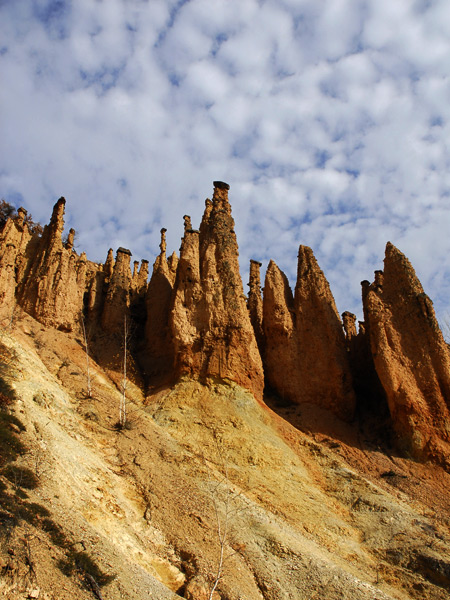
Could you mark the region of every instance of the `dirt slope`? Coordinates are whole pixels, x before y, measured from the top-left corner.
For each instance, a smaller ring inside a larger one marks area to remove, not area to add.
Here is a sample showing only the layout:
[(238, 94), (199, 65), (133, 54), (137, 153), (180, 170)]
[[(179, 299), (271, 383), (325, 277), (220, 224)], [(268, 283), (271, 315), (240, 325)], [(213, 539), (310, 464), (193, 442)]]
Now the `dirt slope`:
[(85, 357), (81, 341), (65, 333), (43, 327), (28, 316), (1, 333), (2, 381), (16, 391), (17, 400), (9, 408), (26, 429), (16, 436), (27, 446), (12, 465), (29, 468), (39, 480), (36, 489), (25, 488), (21, 479), (7, 478), (4, 464), (0, 472), (2, 508), (0, 512), (0, 591), (8, 600), (37, 597), (58, 600), (100, 598), (107, 600), (181, 597), (206, 600), (216, 573), (220, 547), (217, 534), (228, 525), (224, 548), (226, 559), (215, 597), (224, 600), (399, 599), (446, 599), (450, 593), (449, 491), (450, 476), (437, 466), (430, 467), (390, 454), (389, 448), (374, 444), (370, 431), (358, 431), (328, 413), (312, 407), (288, 408), (267, 397), (270, 408), (236, 385), (211, 381), (205, 385), (185, 379), (172, 389), (162, 389), (145, 399), (141, 388), (129, 382), (129, 429), (117, 431), (120, 373), (101, 370), (92, 359), (93, 398), (86, 398)]

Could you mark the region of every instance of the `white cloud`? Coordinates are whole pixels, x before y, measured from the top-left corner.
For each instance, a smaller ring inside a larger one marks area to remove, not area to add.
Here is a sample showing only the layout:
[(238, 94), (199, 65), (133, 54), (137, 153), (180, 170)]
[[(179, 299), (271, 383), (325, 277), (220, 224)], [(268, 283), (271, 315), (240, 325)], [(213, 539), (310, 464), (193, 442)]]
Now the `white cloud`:
[(329, 280), (341, 311), (349, 309), (361, 315), (359, 282), (381, 266), (388, 238), (407, 254), (441, 314), (447, 307), (450, 294), (449, 176), (449, 40), (450, 6), (443, 0), (428, 2), (401, 0), (356, 0), (350, 11), (345, 0), (219, 0), (215, 1), (126, 0), (61, 2), (25, 0), (0, 6), (0, 73), (3, 83), (0, 93), (2, 121), (0, 195), (15, 199), (21, 196), (35, 217), (47, 222), (53, 202), (62, 194), (67, 197), (67, 222), (79, 231), (79, 245), (92, 259), (103, 260), (110, 245), (130, 247), (135, 257), (153, 259), (158, 250), (160, 226), (168, 227), (168, 246), (178, 250), (185, 212), (198, 224), (214, 179), (228, 180), (244, 274), (249, 258), (275, 259), (294, 285), (298, 244), (310, 244)]

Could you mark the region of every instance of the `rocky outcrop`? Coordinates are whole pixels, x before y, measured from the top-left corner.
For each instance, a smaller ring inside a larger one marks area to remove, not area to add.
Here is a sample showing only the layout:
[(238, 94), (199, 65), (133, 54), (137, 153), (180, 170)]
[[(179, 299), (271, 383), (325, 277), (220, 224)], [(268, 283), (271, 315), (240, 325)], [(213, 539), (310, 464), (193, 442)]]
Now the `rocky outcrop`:
[(107, 332), (121, 335), (124, 330), (124, 325), (125, 319), (129, 319), (130, 313), (132, 282), (132, 275), (130, 265), (131, 251), (120, 246), (117, 251), (116, 258), (108, 284), (103, 306), (103, 310), (101, 320), (102, 327)]
[(356, 321), (356, 315), (346, 310), (342, 315), (342, 321), (345, 333), (347, 343), (348, 347), (357, 336)]
[[(85, 254), (78, 255), (74, 249), (75, 230), (70, 228), (66, 241), (63, 241), (65, 198), (60, 198), (55, 205), (50, 222), (44, 229), (41, 235), (31, 233), (26, 223), (27, 213), (23, 208), (18, 209), (17, 217), (8, 219), (0, 234), (0, 320), (10, 319), (16, 303), (32, 316), (45, 325), (68, 331), (80, 331), (82, 314), (93, 326), (100, 325), (108, 333), (123, 332), (124, 317), (130, 315), (141, 324), (145, 321), (145, 299), (148, 275), (148, 261), (143, 260), (139, 269), (138, 264), (132, 277), (130, 267), (130, 251), (119, 247), (116, 261), (110, 248), (104, 265), (88, 261)], [(173, 281), (176, 262), (175, 256), (171, 262), (170, 276)]]
[(31, 248), (27, 247), (25, 254), (28, 264), (24, 271), (23, 280), (19, 283), (18, 298), (23, 309), (45, 325), (69, 331), (78, 328), (85, 290), (86, 270), (86, 257), (84, 253), (79, 257), (72, 249), (74, 231), (72, 235), (72, 244), (64, 245), (62, 241), (62, 234), (64, 227), (64, 216), (65, 198), (60, 198), (54, 207), (50, 223), (45, 227), (42, 235), (35, 247)]
[(158, 385), (185, 376), (233, 381), (261, 399), (264, 383), (287, 402), (323, 408), (348, 421), (354, 416), (356, 391), (359, 413), (384, 423), (389, 416), (401, 446), (418, 459), (435, 459), (450, 467), (450, 356), (435, 318), (432, 303), (424, 292), (408, 260), (391, 243), (387, 245), (384, 271), (376, 271), (374, 283), (362, 282), (364, 318), (357, 332), (355, 315), (346, 311), (340, 320), (328, 283), (310, 248), (299, 246), (298, 273), (294, 295), (282, 270), (271, 260), (266, 273), (263, 301), (261, 297), (260, 263), (251, 260), (248, 302), (244, 296), (238, 261), (238, 249), (228, 196), (229, 185), (215, 181), (213, 200), (207, 199), (199, 231), (192, 228), (191, 218), (185, 214), (180, 258), (174, 253), (167, 259), (166, 230), (161, 230), (160, 254), (155, 261), (148, 286), (148, 261), (136, 262), (131, 273), (129, 249), (119, 248), (115, 259), (111, 248), (104, 265), (91, 262), (74, 251), (75, 230), (71, 229), (63, 243), (65, 199), (60, 197), (42, 234), (29, 232), (26, 210), (19, 209), (16, 217), (8, 220), (0, 233), (0, 318), (2, 325), (11, 324), (17, 304), (44, 325), (80, 333), (80, 318), (84, 316), (99, 344), (94, 348), (105, 362), (113, 346), (118, 353), (126, 321), (131, 320), (134, 330), (133, 352), (139, 352), (150, 384)]
[(251, 321), (260, 353), (263, 355), (265, 343), (263, 327), (263, 305), (261, 293), (260, 269), (262, 265), (260, 262), (253, 260), (250, 261), (249, 286), (249, 292), (247, 304)]
[(152, 274), (145, 298), (147, 317), (145, 329), (145, 348), (142, 359), (146, 373), (153, 384), (157, 384), (172, 374), (174, 359), (174, 353), (169, 324), (169, 317), (173, 287), (177, 262), (177, 258), (175, 252), (169, 259), (171, 264), (169, 265), (166, 255), (166, 229), (162, 228), (161, 233), (160, 253), (154, 262)]
[(293, 300), (285, 277), (274, 264), (269, 265), (264, 291), (264, 330), (267, 341), (264, 366), (268, 383), (283, 396), (296, 403), (308, 403), (330, 410), (343, 419), (349, 420), (353, 416), (355, 400), (343, 329), (327, 280), (319, 267), (311, 249), (305, 246), (299, 246), (297, 283)]
[(0, 235), (0, 320), (11, 320), (16, 304), (16, 287), (19, 281), (21, 281), (26, 268), (26, 262), (24, 256), (28, 245), (33, 236), (30, 232), (25, 220), (27, 213), (24, 208), (19, 208), (16, 219), (8, 219)]
[(450, 356), (437, 322), (431, 300), (426, 295), (408, 259), (393, 244), (387, 243), (383, 271), (376, 271), (374, 284), (363, 286), (364, 309), (369, 331), (371, 349), (376, 370), (385, 391), (394, 428), (397, 434), (400, 445), (418, 459), (433, 458), (450, 466)]
[(175, 371), (178, 376), (189, 375), (232, 380), (253, 393), (258, 399), (262, 399), (263, 383), (262, 364), (244, 297), (238, 262), (238, 249), (231, 210), (228, 200), (228, 185), (221, 182), (214, 182), (214, 193), (212, 201), (207, 200), (200, 230), (192, 230), (189, 218), (185, 218), (185, 232), (182, 242), (174, 289), (170, 323), (175, 355)]
[(266, 342), (264, 358), (264, 369), (267, 387), (278, 393), (283, 400), (300, 401), (300, 382), (298, 374), (298, 352), (295, 322), (294, 299), (287, 278), (272, 259), (268, 266), (265, 277), (263, 307), (263, 329)]
[(147, 289), (147, 285), (149, 272), (148, 265), (149, 264), (148, 260), (143, 259), (140, 264), (140, 267), (138, 261), (134, 261), (134, 266), (131, 284), (132, 294), (133, 298), (136, 300), (145, 296)]

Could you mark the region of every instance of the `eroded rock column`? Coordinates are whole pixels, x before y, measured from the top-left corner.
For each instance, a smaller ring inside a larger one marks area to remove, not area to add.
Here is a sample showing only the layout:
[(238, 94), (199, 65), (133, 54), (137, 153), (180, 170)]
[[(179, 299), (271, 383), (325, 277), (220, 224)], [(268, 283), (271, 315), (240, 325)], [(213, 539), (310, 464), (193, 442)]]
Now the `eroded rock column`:
[(273, 262), (269, 266), (264, 291), (264, 329), (266, 337), (265, 369), (268, 382), (284, 397), (296, 403), (306, 403), (330, 410), (338, 416), (349, 421), (354, 414), (355, 400), (343, 328), (329, 285), (310, 248), (306, 246), (299, 246), (297, 282), (293, 299), (286, 279)]
[(449, 353), (436, 319), (432, 303), (425, 293), (408, 259), (393, 245), (393, 244), (387, 243), (383, 272), (377, 270), (374, 283), (363, 288), (364, 309), (369, 331), (371, 349), (376, 371), (385, 391), (392, 420), (400, 445), (418, 459), (432, 458), (450, 467), (450, 360)]
[(214, 199), (206, 201), (205, 211), (199, 231), (191, 229), (190, 221), (185, 220), (185, 233), (181, 248), (174, 291), (173, 306), (170, 320), (175, 348), (175, 365), (178, 376), (185, 374), (231, 380), (252, 392), (258, 399), (262, 399), (263, 383), (262, 364), (246, 305), (238, 262), (238, 249), (228, 196), (229, 185), (216, 181), (214, 185)]
[[(170, 332), (169, 323), (174, 276), (170, 269), (166, 256), (166, 229), (162, 228), (161, 233), (160, 254), (156, 258), (145, 298), (147, 317), (145, 332), (145, 349), (142, 360), (147, 374), (150, 378), (151, 383), (156, 384), (173, 374), (174, 356), (174, 350)], [(172, 262), (176, 261), (174, 256)]]
[(249, 292), (247, 304), (252, 325), (254, 330), (255, 336), (261, 356), (263, 355), (265, 342), (263, 328), (263, 305), (261, 291), (260, 271), (262, 264), (259, 262), (254, 260), (250, 260), (249, 287)]

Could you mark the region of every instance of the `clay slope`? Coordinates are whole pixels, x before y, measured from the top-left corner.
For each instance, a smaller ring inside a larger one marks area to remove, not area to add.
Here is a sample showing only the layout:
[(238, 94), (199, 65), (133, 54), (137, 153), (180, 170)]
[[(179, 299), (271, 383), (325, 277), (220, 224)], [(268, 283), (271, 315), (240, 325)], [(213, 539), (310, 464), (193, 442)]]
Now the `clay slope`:
[(302, 432), (314, 424), (301, 421), (294, 427), (255, 400), (253, 396), (235, 384), (204, 385), (188, 380), (145, 399), (131, 383), (128, 392), (129, 429), (114, 430), (120, 394), (107, 374), (92, 360), (93, 398), (85, 398), (85, 355), (77, 338), (42, 326), (28, 317), (14, 323), (11, 335), (3, 333), (1, 341), (2, 381), (15, 389), (17, 397), (9, 410), (26, 428), (21, 433), (15, 420), (16, 435), (27, 448), (14, 462), (35, 472), (39, 484), (34, 490), (23, 487), (23, 481), (9, 479), (3, 465), (0, 476), (3, 507), (0, 552), (0, 590), (8, 600), (22, 599), (39, 590), (39, 598), (65, 600), (94, 598), (94, 579), (101, 583), (100, 594), (105, 599), (180, 598), (204, 600), (213, 586), (219, 554), (217, 515), (222, 528), (228, 523), (223, 545), (227, 557), (215, 598), (223, 600), (297, 600), (318, 597), (349, 600), (426, 598), (444, 600), (450, 588), (450, 559), (448, 505), (449, 476), (438, 467), (425, 468), (407, 459), (393, 459), (367, 444), (360, 446), (349, 427), (334, 423), (326, 435)]

